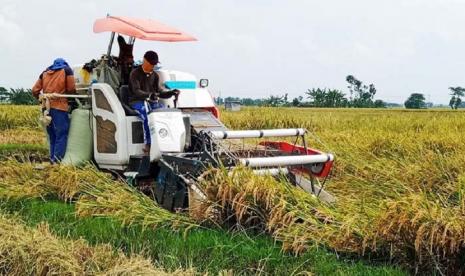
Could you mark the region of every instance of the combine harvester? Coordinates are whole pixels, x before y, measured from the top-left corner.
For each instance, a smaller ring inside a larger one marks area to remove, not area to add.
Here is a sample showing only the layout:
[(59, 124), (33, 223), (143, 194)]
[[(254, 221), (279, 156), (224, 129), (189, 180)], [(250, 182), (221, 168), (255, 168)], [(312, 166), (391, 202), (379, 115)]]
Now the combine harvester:
[[(161, 81), (168, 89), (180, 89), (179, 99), (160, 99), (168, 108), (154, 110), (148, 115), (152, 142), (149, 154), (143, 154), (143, 133), (142, 122), (135, 111), (131, 109), (127, 101), (128, 86), (121, 86), (117, 92), (108, 83), (94, 83), (87, 87), (79, 88), (80, 95), (72, 96), (87, 104), (89, 115), (89, 131), (93, 139), (92, 154), (93, 160), (100, 169), (117, 173), (135, 186), (151, 187), (156, 201), (167, 210), (187, 209), (194, 200), (206, 198), (203, 192), (197, 184), (202, 173), (213, 167), (230, 170), (238, 165), (249, 167), (257, 174), (263, 175), (268, 174), (278, 177), (284, 177), (297, 186), (327, 202), (334, 202), (334, 198), (322, 189), (321, 180), (326, 180), (332, 168), (333, 155), (309, 148), (305, 141), (306, 130), (301, 128), (289, 129), (243, 130), (228, 130), (219, 119), (219, 112), (207, 88), (209, 80), (205, 79), (198, 80), (194, 75), (183, 72), (163, 69), (157, 71)], [(134, 45), (135, 39), (176, 42), (177, 41), (196, 41), (193, 37), (175, 29), (152, 20), (145, 20), (122, 17), (109, 16), (95, 21), (94, 32), (111, 32), (111, 39), (106, 58), (110, 55), (115, 34), (130, 36), (130, 45)], [(273, 137), (289, 137), (293, 142), (271, 141), (262, 141), (266, 138), (273, 139)], [(261, 140), (257, 143), (245, 143), (243, 139)], [(74, 160), (76, 164), (84, 160)]]

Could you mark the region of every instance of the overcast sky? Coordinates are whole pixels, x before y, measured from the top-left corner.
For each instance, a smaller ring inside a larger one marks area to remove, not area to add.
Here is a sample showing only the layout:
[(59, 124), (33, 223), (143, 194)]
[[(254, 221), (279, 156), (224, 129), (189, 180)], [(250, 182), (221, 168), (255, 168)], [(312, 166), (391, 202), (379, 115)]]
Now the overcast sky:
[(164, 68), (188, 71), (202, 78), (209, 78), (211, 91), (216, 95), (247, 97), (260, 97), (288, 93), (291, 98), (301, 95), (309, 88), (320, 87), (336, 88), (347, 92), (345, 77), (351, 73), (367, 84), (374, 83), (378, 91), (376, 98), (401, 103), (413, 92), (423, 93), (435, 103), (448, 103), (448, 86), (465, 86), (465, 0), (394, 0), (384, 1), (362, 0), (289, 0), (285, 1), (267, 0), (164, 0), (122, 0), (59, 0), (0, 0), (0, 86), (13, 87), (31, 87), (41, 71), (56, 57), (64, 57), (71, 64), (79, 64), (98, 57), (106, 51), (109, 33), (94, 34), (91, 29), (95, 19), (109, 14), (155, 19), (180, 29), (198, 38), (198, 42), (169, 43), (136, 41), (135, 58), (141, 57), (146, 50), (152, 49), (158, 52)]

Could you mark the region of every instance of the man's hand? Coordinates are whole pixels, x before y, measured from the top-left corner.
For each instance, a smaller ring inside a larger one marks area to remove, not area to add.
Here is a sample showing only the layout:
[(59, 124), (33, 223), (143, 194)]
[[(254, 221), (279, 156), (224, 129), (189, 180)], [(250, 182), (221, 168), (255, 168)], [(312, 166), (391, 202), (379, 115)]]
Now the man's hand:
[(173, 94), (173, 95), (175, 98), (177, 100), (180, 93), (180, 90), (176, 89), (175, 89), (171, 91)]
[(149, 99), (148, 97), (149, 102), (157, 102), (159, 101), (159, 97), (152, 93), (149, 97)]
[(57, 97), (55, 93), (43, 93), (39, 94), (39, 101), (42, 101), (48, 99), (56, 99)]

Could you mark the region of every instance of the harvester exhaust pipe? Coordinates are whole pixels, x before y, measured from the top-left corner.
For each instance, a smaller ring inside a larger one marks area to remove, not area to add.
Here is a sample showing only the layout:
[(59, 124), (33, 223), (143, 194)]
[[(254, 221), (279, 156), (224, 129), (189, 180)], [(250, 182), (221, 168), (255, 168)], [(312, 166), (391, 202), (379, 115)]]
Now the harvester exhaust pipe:
[(284, 137), (301, 136), (306, 133), (306, 129), (300, 128), (294, 129), (278, 129), (256, 130), (250, 130), (228, 131), (210, 131), (210, 135), (215, 139), (230, 139), (251, 138), (274, 137)]
[(247, 167), (274, 167), (300, 165), (310, 164), (323, 163), (330, 161), (333, 161), (334, 158), (332, 154), (319, 154), (317, 155), (306, 155), (284, 156), (269, 157), (249, 158), (243, 158), (239, 159), (241, 164)]

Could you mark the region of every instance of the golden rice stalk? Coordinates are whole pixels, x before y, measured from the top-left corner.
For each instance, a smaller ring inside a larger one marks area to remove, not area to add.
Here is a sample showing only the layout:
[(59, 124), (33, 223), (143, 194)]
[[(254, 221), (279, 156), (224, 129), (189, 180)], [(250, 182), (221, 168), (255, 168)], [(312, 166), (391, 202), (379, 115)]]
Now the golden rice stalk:
[(18, 199), (51, 196), (57, 196), (64, 200), (75, 200), (80, 196), (76, 206), (77, 214), (83, 216), (101, 216), (112, 217), (119, 220), (124, 224), (140, 224), (146, 227), (168, 227), (187, 230), (193, 227), (200, 226), (189, 218), (181, 214), (174, 214), (160, 207), (153, 199), (149, 198), (130, 186), (126, 183), (112, 180), (108, 174), (98, 171), (90, 165), (83, 168), (79, 168), (64, 166), (49, 166), (37, 171), (32, 163), (20, 163), (16, 161), (0, 162), (0, 197)]
[(51, 235), (46, 226), (42, 226), (35, 230), (30, 230), (23, 225), (2, 216), (0, 219), (0, 270), (2, 274), (15, 275), (42, 275), (53, 274), (58, 275), (81, 274), (84, 272), (77, 259), (72, 256), (65, 244), (61, 243)]
[(126, 225), (137, 224), (150, 228), (165, 227), (188, 230), (193, 227), (200, 227), (193, 220), (181, 214), (175, 214), (168, 211), (159, 206), (154, 200), (144, 195), (127, 184), (102, 178), (96, 183), (82, 182), (80, 188), (83, 195), (79, 199), (76, 203), (76, 211), (79, 216), (102, 216), (115, 218)]
[[(331, 207), (323, 203), (313, 196), (271, 176), (258, 176), (253, 174), (251, 170), (244, 168), (235, 168), (231, 173), (224, 170), (213, 170), (204, 175), (201, 185), (205, 190), (210, 201), (219, 206), (223, 220), (235, 219), (237, 223), (244, 227), (258, 227), (269, 232), (275, 239), (283, 242), (283, 248), (298, 253), (305, 251), (309, 246), (318, 245), (326, 245), (336, 249), (347, 251), (361, 251), (362, 241), (359, 234), (353, 232), (352, 228), (341, 223), (341, 216)], [(345, 231), (340, 230), (344, 227)]]
[(461, 257), (465, 248), (465, 215), (461, 206), (453, 206), (428, 199), (428, 195), (424, 194), (413, 194), (401, 199), (387, 201), (384, 210), (376, 220), (376, 225), (377, 231), (373, 233), (373, 243), (369, 246), (376, 247), (384, 246), (392, 248), (391, 254), (395, 257), (401, 259), (408, 259), (407, 253), (414, 250), (416, 257), (417, 265), (424, 269), (431, 270), (435, 269), (439, 266), (449, 273), (455, 274), (461, 265), (462, 261)]
[(90, 165), (80, 168), (69, 166), (62, 166), (43, 164), (39, 164), (27, 162), (20, 162), (11, 159), (9, 160), (0, 162), (0, 190), (5, 192), (1, 195), (18, 198), (37, 197), (42, 197), (48, 195), (56, 196), (66, 201), (70, 201), (76, 198), (81, 191), (80, 187), (82, 183), (92, 183), (96, 185), (103, 181), (111, 181), (109, 174), (97, 171), (94, 167)]
[(40, 108), (37, 106), (25, 106), (17, 105), (19, 106), (9, 105), (0, 105), (0, 130), (4, 130), (11, 129), (20, 128), (39, 129), (39, 124), (38, 120), (40, 112)]
[(109, 174), (97, 170), (91, 165), (89, 164), (81, 168), (70, 166), (51, 166), (47, 167), (44, 177), (44, 181), (46, 186), (53, 190), (58, 197), (66, 201), (70, 201), (77, 198), (82, 191), (83, 182), (97, 186), (113, 180)]
[(43, 172), (35, 169), (33, 163), (20, 163), (16, 161), (11, 160), (0, 162), (0, 197), (10, 199), (18, 199), (27, 198), (44, 197), (50, 193), (50, 189), (44, 185), (43, 178)]
[(172, 272), (167, 272), (161, 269), (154, 269), (152, 263), (148, 260), (136, 255), (137, 256), (131, 256), (131, 258), (124, 258), (117, 263), (109, 269), (103, 272), (97, 273), (96, 275), (114, 276), (127, 275), (142, 275), (173, 276), (192, 276), (197, 275), (193, 269), (185, 270), (180, 269)]
[(121, 252), (115, 251), (110, 245), (89, 246), (85, 240), (70, 240), (58, 238), (53, 235), (46, 224), (40, 224), (36, 229), (28, 227), (16, 219), (0, 214), (0, 273), (10, 275), (193, 275), (193, 272), (179, 272), (171, 274), (154, 267), (151, 261), (138, 255), (127, 257)]
[[(38, 164), (27, 162), (19, 162), (11, 159), (6, 161), (0, 162), (0, 196), (11, 199), (33, 198), (37, 197), (56, 196), (64, 200), (71, 200), (78, 195), (80, 190), (79, 186), (81, 181), (98, 181), (99, 177), (107, 177), (106, 174), (93, 172), (91, 167), (90, 166), (82, 170), (76, 168), (64, 166), (51, 166), (47, 164)], [(92, 171), (88, 173), (87, 169)]]
[(43, 145), (47, 142), (45, 134), (43, 130), (30, 129), (24, 128), (18, 129), (12, 129), (4, 130), (0, 131), (0, 144), (26, 144)]

